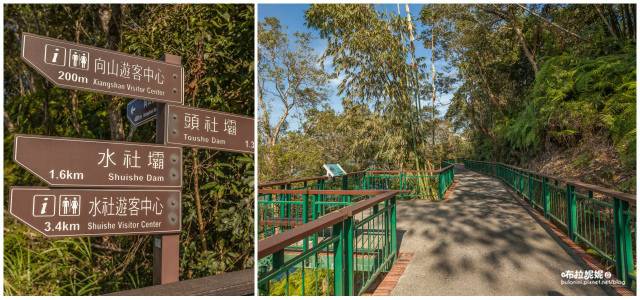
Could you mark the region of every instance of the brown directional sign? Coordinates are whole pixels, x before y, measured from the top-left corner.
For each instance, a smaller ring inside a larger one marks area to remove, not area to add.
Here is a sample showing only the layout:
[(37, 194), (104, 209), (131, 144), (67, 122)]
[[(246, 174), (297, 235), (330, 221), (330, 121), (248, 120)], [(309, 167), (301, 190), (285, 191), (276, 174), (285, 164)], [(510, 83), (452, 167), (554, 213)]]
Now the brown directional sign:
[(182, 148), (150, 144), (54, 137), (26, 135), (16, 135), (14, 146), (14, 160), (22, 166), (51, 186), (58, 187), (70, 186), (79, 187), (169, 187), (182, 188)]
[(181, 231), (181, 192), (177, 190), (123, 190), (101, 189), (51, 189), (39, 187), (12, 187), (10, 193), (10, 214), (29, 226), (48, 237), (123, 235), (169, 233), (177, 233)]
[(22, 34), (22, 59), (41, 74), (58, 86), (65, 88), (82, 90), (132, 98), (139, 98), (156, 101), (183, 104), (183, 70), (181, 66), (160, 61), (113, 51), (27, 33)]
[(227, 151), (249, 153), (254, 153), (254, 119), (250, 117), (226, 113), (210, 110), (174, 105), (167, 105), (167, 111), (165, 115), (166, 138), (167, 144), (207, 148)]

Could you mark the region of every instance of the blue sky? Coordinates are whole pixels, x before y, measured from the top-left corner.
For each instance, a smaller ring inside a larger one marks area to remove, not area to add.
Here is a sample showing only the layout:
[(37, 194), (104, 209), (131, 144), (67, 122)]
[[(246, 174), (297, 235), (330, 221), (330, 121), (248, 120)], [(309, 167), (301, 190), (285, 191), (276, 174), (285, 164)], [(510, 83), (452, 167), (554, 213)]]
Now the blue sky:
[[(326, 47), (326, 41), (319, 38), (319, 33), (305, 26), (304, 13), (309, 8), (309, 4), (258, 4), (258, 19), (261, 21), (268, 17), (274, 17), (279, 19), (283, 27), (284, 31), (290, 35), (297, 31), (302, 32), (312, 32), (314, 39), (311, 45), (315, 50), (318, 56), (322, 54)], [(337, 90), (338, 80), (334, 80), (329, 87), (329, 105), (338, 112), (342, 112), (341, 96), (337, 94)], [(424, 48), (420, 41), (416, 45), (416, 56), (430, 60), (430, 50)], [(375, 6), (377, 10), (392, 13), (397, 13), (398, 9), (397, 4), (380, 4)], [(439, 101), (442, 105), (438, 107), (441, 114), (445, 113), (450, 99), (452, 95), (447, 94), (445, 95), (439, 95)], [(282, 115), (277, 110), (283, 107), (274, 104), (271, 116), (272, 125)], [(410, 5), (411, 16), (415, 20), (419, 15), (422, 5), (416, 4)], [(294, 130), (299, 127), (299, 121), (293, 118), (289, 118), (289, 129)], [(413, 22), (416, 27), (416, 34), (425, 29), (424, 26), (418, 22)], [(402, 16), (406, 16), (404, 4), (400, 4), (400, 11)], [(437, 61), (436, 68), (441, 71), (441, 65)], [(328, 72), (332, 71), (331, 66), (325, 66)], [(425, 102), (424, 105), (430, 105)]]

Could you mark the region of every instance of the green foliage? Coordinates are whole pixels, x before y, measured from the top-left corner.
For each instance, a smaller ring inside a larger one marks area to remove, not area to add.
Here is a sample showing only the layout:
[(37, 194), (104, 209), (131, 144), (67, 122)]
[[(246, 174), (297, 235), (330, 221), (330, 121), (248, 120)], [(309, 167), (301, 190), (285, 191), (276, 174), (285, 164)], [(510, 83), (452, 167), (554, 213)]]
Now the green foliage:
[[(525, 109), (536, 114), (520, 114), (514, 121), (540, 127), (539, 135), (545, 138), (545, 133), (551, 141), (564, 145), (572, 145), (579, 141), (581, 136), (595, 134), (611, 139), (625, 165), (629, 168), (635, 167), (635, 134), (636, 130), (635, 115), (636, 102), (635, 97), (636, 89), (635, 53), (629, 51), (625, 53), (596, 57), (584, 57), (580, 58), (568, 53), (560, 56), (548, 58), (538, 74), (531, 93), (532, 103)], [(521, 137), (520, 132), (516, 132), (515, 137)]]
[(594, 5), (556, 5), (552, 4), (520, 6), (508, 4), (478, 5), (459, 5), (455, 7), (432, 5), (423, 9), (423, 19), (450, 25), (454, 34), (447, 38), (447, 48), (458, 60), (453, 62), (457, 67), (461, 83), (446, 114), (455, 128), (465, 130), (471, 141), (470, 156), (478, 159), (503, 161), (509, 163), (526, 165), (533, 161), (553, 160), (555, 156), (572, 158), (574, 149), (589, 149), (589, 144), (596, 140), (612, 151), (595, 164), (593, 159), (587, 165), (580, 161), (568, 164), (580, 165), (585, 174), (597, 173), (596, 183), (629, 191), (635, 191), (636, 124), (635, 120), (636, 98), (635, 18), (635, 4)]
[[(254, 11), (252, 5), (140, 5), (120, 4), (84, 5), (6, 5), (4, 24), (5, 74), (5, 111), (4, 204), (7, 208), (9, 186), (43, 185), (38, 179), (12, 161), (13, 135), (20, 133), (153, 143), (156, 139), (154, 122), (133, 129), (125, 119), (124, 106), (129, 99), (61, 89), (54, 86), (20, 60), (20, 33), (29, 32), (157, 59), (168, 53), (181, 56), (185, 74), (185, 105), (194, 106), (245, 115), (253, 116), (254, 74)], [(180, 239), (180, 279), (184, 280), (253, 267), (253, 199), (254, 165), (252, 155), (206, 150), (193, 151), (184, 148), (182, 227)], [(127, 236), (47, 240), (5, 213), (4, 273), (5, 293), (13, 295), (92, 295), (147, 286), (152, 284), (153, 249), (151, 236)], [(195, 206), (196, 193), (200, 196), (201, 208)], [(197, 168), (199, 174), (196, 191), (194, 172)]]
[[(15, 229), (24, 229), (23, 225), (13, 225), (5, 234), (5, 261), (4, 265), (5, 271), (5, 293), (9, 295), (24, 294), (37, 294), (44, 293), (52, 295), (89, 295), (100, 291), (100, 275), (98, 270), (92, 263), (94, 256), (90, 240), (86, 238), (54, 240), (50, 241), (42, 241), (34, 240), (34, 236), (23, 234)], [(32, 243), (36, 242), (46, 250), (34, 252)]]
[[(270, 283), (270, 291), (267, 295), (274, 296), (299, 295), (313, 295), (324, 296), (333, 295), (333, 271), (325, 269), (318, 269), (304, 268), (304, 279), (302, 269), (297, 270), (294, 272), (289, 274), (289, 276), (276, 282)], [(304, 284), (304, 294), (302, 289)]]

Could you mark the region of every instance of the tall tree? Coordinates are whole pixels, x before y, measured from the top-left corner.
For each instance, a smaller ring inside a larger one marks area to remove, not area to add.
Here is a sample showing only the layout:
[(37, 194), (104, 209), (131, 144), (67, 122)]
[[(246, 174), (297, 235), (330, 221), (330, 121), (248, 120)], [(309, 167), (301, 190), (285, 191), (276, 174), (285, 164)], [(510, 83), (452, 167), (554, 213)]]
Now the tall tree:
[[(258, 44), (259, 87), (258, 100), (261, 114), (259, 120), (263, 142), (268, 146), (274, 146), (278, 140), (287, 124), (287, 120), (293, 112), (298, 111), (303, 112), (307, 109), (315, 107), (327, 99), (325, 87), (329, 79), (323, 68), (318, 62), (318, 58), (311, 46), (311, 34), (298, 32), (293, 33), (294, 40), (292, 42), (277, 18), (267, 18), (258, 25)], [(272, 126), (271, 115), (276, 110), (282, 112)]]

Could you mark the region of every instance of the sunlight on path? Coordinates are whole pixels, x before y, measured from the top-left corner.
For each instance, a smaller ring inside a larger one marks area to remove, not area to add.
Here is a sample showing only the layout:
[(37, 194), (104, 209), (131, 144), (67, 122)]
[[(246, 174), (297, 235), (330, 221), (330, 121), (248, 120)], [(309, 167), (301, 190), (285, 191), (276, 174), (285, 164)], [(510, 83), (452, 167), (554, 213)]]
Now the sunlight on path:
[(560, 275), (562, 271), (586, 269), (571, 258), (554, 240), (510, 195), (498, 180), (471, 171), (456, 169), (456, 178), (459, 182), (445, 203), (432, 203), (422, 200), (398, 201), (398, 224), (400, 252), (413, 252), (414, 256), (391, 295), (606, 295), (605, 291), (596, 286), (564, 286), (560, 284)]

